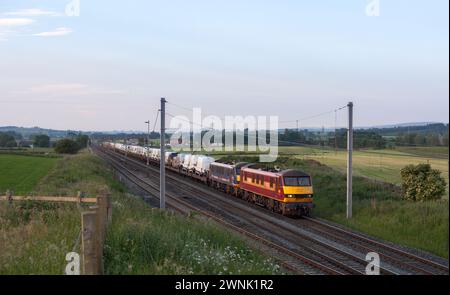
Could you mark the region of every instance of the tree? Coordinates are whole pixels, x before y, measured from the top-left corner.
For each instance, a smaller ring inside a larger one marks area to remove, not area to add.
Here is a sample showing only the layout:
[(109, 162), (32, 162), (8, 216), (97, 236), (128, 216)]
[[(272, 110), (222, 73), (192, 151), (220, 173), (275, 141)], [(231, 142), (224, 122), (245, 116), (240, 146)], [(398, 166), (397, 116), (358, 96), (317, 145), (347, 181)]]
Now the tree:
[(79, 144), (75, 141), (70, 139), (62, 139), (57, 142), (55, 146), (55, 150), (57, 153), (68, 154), (76, 154), (80, 148)]
[(415, 146), (416, 145), (423, 146), (427, 144), (427, 138), (422, 134), (416, 134), (414, 141)]
[(85, 148), (86, 148), (89, 140), (89, 136), (85, 135), (82, 135), (81, 133), (77, 135), (76, 139), (75, 139), (77, 144), (78, 144), (80, 149)]
[(448, 132), (444, 134), (443, 137), (442, 142), (443, 140), (443, 145), (448, 147), (449, 145), (449, 134)]
[(0, 132), (0, 147), (16, 147), (17, 145), (15, 138), (11, 134)]
[(34, 137), (34, 145), (38, 147), (49, 147), (50, 145), (50, 137), (47, 135), (42, 134)]
[(404, 199), (415, 201), (423, 201), (440, 199), (446, 190), (446, 183), (439, 170), (433, 169), (432, 170), (429, 164), (421, 164), (417, 165), (409, 165), (403, 168), (401, 171), (403, 195)]
[(426, 142), (428, 146), (437, 146), (441, 145), (440, 138), (439, 140), (439, 135), (434, 133), (429, 133), (426, 138)]

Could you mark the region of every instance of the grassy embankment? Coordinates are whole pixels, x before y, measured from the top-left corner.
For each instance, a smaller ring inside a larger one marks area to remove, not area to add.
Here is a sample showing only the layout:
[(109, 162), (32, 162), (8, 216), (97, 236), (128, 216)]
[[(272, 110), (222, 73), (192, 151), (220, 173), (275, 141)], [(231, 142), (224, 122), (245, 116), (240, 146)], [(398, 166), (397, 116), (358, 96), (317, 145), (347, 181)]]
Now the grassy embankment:
[[(355, 176), (353, 184), (353, 219), (347, 220), (345, 216), (346, 208), (346, 176), (341, 172), (310, 159), (304, 160), (291, 156), (284, 155), (279, 157), (275, 164), (283, 168), (297, 168), (312, 174), (315, 193), (314, 199), (316, 206), (313, 215), (327, 219), (393, 242), (429, 251), (443, 257), (448, 257), (448, 220), (449, 214), (448, 199), (419, 203), (415, 203), (402, 200), (400, 189), (391, 184), (372, 181), (366, 178)], [(250, 162), (257, 162), (258, 158), (254, 156), (231, 156), (226, 158)], [(372, 199), (377, 200), (372, 203)]]
[[(24, 188), (37, 194), (56, 195), (72, 195), (84, 190), (89, 196), (95, 196), (109, 187), (113, 200), (113, 221), (109, 228), (105, 245), (105, 270), (107, 274), (265, 274), (279, 273), (278, 266), (266, 257), (251, 249), (239, 238), (233, 234), (218, 228), (215, 224), (202, 222), (150, 209), (144, 202), (126, 193), (125, 188), (112, 178), (112, 174), (101, 160), (86, 152), (58, 159), (54, 167), (47, 169), (48, 174), (41, 179), (36, 186)], [(0, 254), (0, 274), (62, 274), (64, 270), (66, 253), (72, 251), (80, 228), (80, 212), (75, 204), (63, 204), (27, 202), (22, 203), (14, 202), (11, 206), (6, 202), (0, 202), (0, 243), (2, 247)], [(12, 182), (6, 183), (9, 188), (13, 186), (15, 179), (26, 176), (28, 172), (18, 169)], [(24, 157), (18, 161), (24, 160), (35, 161), (34, 157)], [(0, 157), (0, 167), (3, 166), (3, 159)], [(5, 177), (1, 173), (0, 180)], [(76, 246), (75, 251), (81, 250)], [(40, 166), (34, 162), (35, 167)]]

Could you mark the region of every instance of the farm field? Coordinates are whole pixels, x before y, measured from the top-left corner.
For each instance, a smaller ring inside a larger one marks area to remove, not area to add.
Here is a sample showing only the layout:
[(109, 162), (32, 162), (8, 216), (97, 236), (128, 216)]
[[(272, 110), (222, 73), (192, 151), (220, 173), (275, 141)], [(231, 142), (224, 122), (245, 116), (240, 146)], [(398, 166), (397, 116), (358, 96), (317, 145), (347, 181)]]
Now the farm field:
[[(429, 163), (432, 168), (440, 170), (448, 185), (449, 176), (448, 167), (448, 148), (401, 148), (393, 150), (389, 149), (377, 150), (355, 150), (353, 153), (353, 170), (355, 176), (360, 176), (382, 181), (398, 185), (401, 184), (400, 170), (405, 166), (409, 164)], [(323, 149), (312, 147), (280, 147), (279, 151), (281, 155), (291, 155), (295, 158), (302, 159), (311, 159), (316, 160), (341, 172), (346, 172), (347, 158), (347, 152), (343, 150), (336, 151), (328, 149)]]
[(11, 154), (0, 154), (0, 194), (2, 194), (9, 189), (18, 195), (23, 194), (30, 193), (41, 179), (51, 171), (59, 159), (52, 157), (40, 157)]

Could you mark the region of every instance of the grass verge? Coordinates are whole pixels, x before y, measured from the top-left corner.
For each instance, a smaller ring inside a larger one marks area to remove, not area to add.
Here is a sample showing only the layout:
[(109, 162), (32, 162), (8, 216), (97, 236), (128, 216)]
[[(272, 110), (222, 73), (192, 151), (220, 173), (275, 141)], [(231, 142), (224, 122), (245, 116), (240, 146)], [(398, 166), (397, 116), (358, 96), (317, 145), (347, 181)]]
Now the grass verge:
[[(127, 193), (125, 188), (113, 178), (112, 174), (104, 162), (97, 157), (85, 151), (77, 155), (64, 157), (57, 162), (55, 166), (32, 190), (42, 195), (73, 195), (80, 191), (86, 192), (88, 196), (95, 196), (108, 188), (113, 199), (113, 221), (108, 230), (104, 251), (105, 273), (110, 274), (277, 274), (281, 271), (273, 261), (257, 251), (250, 249), (240, 237), (222, 229), (212, 223), (205, 223), (152, 209), (143, 201)], [(63, 274), (65, 265), (65, 254), (74, 250), (79, 253), (79, 247), (75, 247), (80, 228), (80, 209), (74, 204), (24, 202), (10, 203), (0, 202), (0, 244), (3, 248), (0, 252), (0, 274)], [(31, 161), (33, 157), (23, 157)]]

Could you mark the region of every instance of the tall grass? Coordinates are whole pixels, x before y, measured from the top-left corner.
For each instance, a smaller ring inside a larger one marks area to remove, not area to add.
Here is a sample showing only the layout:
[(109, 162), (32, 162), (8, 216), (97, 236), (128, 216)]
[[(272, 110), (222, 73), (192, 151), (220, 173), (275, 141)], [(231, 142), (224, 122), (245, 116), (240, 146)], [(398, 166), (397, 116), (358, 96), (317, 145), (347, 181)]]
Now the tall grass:
[[(63, 274), (65, 263), (65, 255), (73, 250), (80, 251), (76, 244), (80, 229), (80, 211), (76, 204), (28, 202), (14, 202), (10, 204), (6, 202), (0, 202), (0, 244), (3, 248), (0, 252), (0, 274)], [(95, 158), (85, 153), (74, 156), (69, 156), (59, 159), (56, 164), (34, 187), (28, 189), (23, 193), (29, 193), (41, 195), (76, 195), (78, 191), (85, 191), (89, 195), (94, 195), (104, 188), (98, 175), (103, 171), (94, 169), (102, 162), (98, 160), (96, 166)], [(18, 157), (18, 163), (24, 166), (35, 165), (34, 157), (13, 156)], [(16, 170), (15, 177), (19, 179), (27, 177), (28, 169)]]
[(202, 223), (155, 209), (151, 210), (141, 201), (129, 196), (122, 196), (114, 201), (114, 215), (113, 222), (108, 233), (105, 248), (105, 266), (107, 274), (273, 274), (280, 273), (279, 267), (270, 260), (246, 246), (244, 242), (232, 234), (219, 228), (215, 224)]
[(0, 243), (1, 247), (0, 256), (0, 274), (64, 274), (65, 254), (74, 250), (79, 252), (79, 247), (75, 247), (77, 235), (80, 229), (80, 216), (74, 204), (46, 204), (34, 202), (23, 202), (10, 205), (4, 202), (0, 203)]
[[(104, 162), (97, 157), (85, 151), (77, 155), (65, 157), (58, 161), (54, 169), (46, 175), (32, 191), (37, 194), (60, 195), (75, 195), (79, 190), (91, 197), (109, 190), (113, 199), (113, 223), (109, 226), (104, 249), (104, 259), (106, 274), (265, 274), (280, 273), (279, 267), (271, 260), (257, 251), (251, 249), (237, 236), (222, 229), (211, 223), (205, 223), (152, 209), (143, 201), (132, 195), (127, 194), (125, 187), (114, 179), (111, 172)], [(65, 266), (65, 255), (73, 250), (80, 228), (80, 209), (74, 204), (28, 202), (15, 202), (11, 204), (0, 202), (0, 274), (62, 274)], [(75, 247), (75, 251), (80, 252), (79, 247)]]

